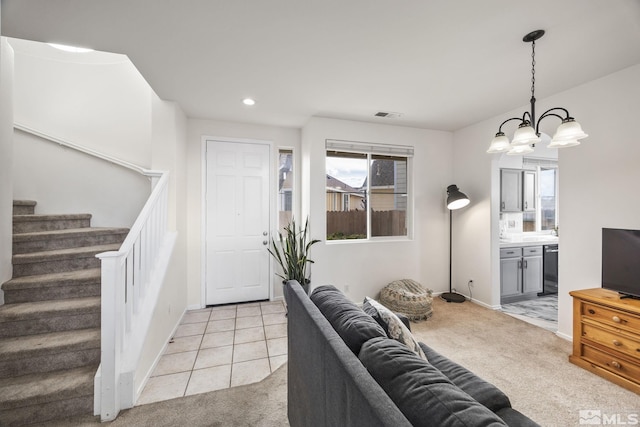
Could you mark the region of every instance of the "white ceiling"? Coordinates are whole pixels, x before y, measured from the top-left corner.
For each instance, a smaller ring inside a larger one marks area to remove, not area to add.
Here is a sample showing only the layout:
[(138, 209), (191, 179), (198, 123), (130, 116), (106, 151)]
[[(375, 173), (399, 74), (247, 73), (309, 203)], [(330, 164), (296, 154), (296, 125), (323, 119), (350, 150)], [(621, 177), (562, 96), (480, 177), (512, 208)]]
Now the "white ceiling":
[[(303, 126), (311, 115), (388, 123), (444, 130), (455, 130), (528, 104), (530, 93), (531, 45), (521, 40), (531, 30), (544, 29), (547, 34), (536, 43), (536, 97), (540, 99), (640, 62), (640, 0), (541, 0), (531, 1), (495, 0), (165, 0), (2, 0), (2, 36), (80, 46), (127, 55), (161, 98), (177, 102), (189, 117), (296, 127)], [(400, 119), (373, 118), (378, 110), (403, 113)], [(239, 102), (247, 96), (257, 99), (257, 106), (247, 107)]]

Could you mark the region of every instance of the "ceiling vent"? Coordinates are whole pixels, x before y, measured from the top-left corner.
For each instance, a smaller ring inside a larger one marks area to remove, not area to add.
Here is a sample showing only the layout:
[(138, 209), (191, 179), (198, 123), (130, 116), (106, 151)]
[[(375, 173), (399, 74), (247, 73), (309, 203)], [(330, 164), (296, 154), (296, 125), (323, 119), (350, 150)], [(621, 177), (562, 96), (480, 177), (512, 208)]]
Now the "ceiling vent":
[(374, 114), (375, 117), (394, 118), (400, 118), (402, 115), (402, 113), (392, 112), (386, 112), (380, 111)]

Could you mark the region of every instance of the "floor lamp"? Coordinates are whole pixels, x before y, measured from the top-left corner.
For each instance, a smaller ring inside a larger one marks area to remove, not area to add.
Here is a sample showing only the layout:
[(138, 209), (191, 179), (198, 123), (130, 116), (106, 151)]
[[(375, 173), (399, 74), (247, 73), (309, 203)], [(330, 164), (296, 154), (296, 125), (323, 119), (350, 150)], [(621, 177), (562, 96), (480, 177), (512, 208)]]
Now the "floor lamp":
[(449, 224), (450, 228), (449, 233), (449, 292), (442, 293), (440, 297), (448, 302), (462, 303), (466, 300), (465, 296), (452, 291), (452, 211), (467, 206), (470, 202), (469, 198), (463, 193), (459, 189), (455, 184), (447, 186), (447, 199), (446, 204), (450, 214)]

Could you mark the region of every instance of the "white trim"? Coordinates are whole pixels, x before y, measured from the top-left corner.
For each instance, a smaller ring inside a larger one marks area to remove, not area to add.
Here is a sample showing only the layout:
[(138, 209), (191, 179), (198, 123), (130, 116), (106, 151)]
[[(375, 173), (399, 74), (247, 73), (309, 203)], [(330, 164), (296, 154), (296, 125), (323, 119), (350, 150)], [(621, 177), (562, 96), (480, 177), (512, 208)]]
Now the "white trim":
[(351, 141), (343, 140), (325, 139), (325, 150), (334, 150), (351, 152), (387, 155), (392, 155), (402, 157), (412, 157), (414, 154), (414, 146), (383, 144), (367, 142)]
[[(268, 175), (270, 181), (268, 185), (270, 189), (269, 202), (269, 223), (273, 228), (274, 220), (273, 211), (277, 196), (273, 190), (274, 180), (273, 176), (275, 172), (273, 164), (274, 162), (274, 143), (270, 140), (214, 136), (206, 135), (201, 135), (201, 142), (201, 234), (200, 238), (201, 242), (201, 267), (200, 271), (201, 277), (201, 308), (206, 307), (206, 228), (207, 224), (206, 211), (206, 174), (207, 170), (206, 159), (206, 147), (208, 141), (229, 142), (264, 145), (269, 146), (269, 171)], [(269, 279), (268, 286), (269, 296), (269, 300), (272, 300), (274, 294), (273, 281)], [(269, 267), (268, 277), (271, 278), (272, 274), (271, 261)], [(270, 240), (270, 233), (268, 237)]]
[(557, 332), (556, 330), (555, 335), (561, 338), (571, 342), (573, 341), (573, 337), (570, 335), (565, 334), (558, 331)]

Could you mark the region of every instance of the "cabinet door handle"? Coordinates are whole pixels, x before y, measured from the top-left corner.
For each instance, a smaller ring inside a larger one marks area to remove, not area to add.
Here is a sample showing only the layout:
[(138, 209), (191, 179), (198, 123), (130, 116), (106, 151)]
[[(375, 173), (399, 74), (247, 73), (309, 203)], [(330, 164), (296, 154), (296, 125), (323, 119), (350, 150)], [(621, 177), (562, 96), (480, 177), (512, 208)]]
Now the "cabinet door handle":
[(526, 259), (525, 261), (524, 259), (524, 268), (527, 269), (527, 264), (528, 264)]
[(505, 202), (503, 201), (501, 205), (502, 209), (505, 209)]
[(526, 210), (528, 207), (528, 203), (529, 202), (525, 201), (525, 206), (524, 206)]
[(518, 269), (522, 269), (522, 262), (520, 259), (518, 262)]

